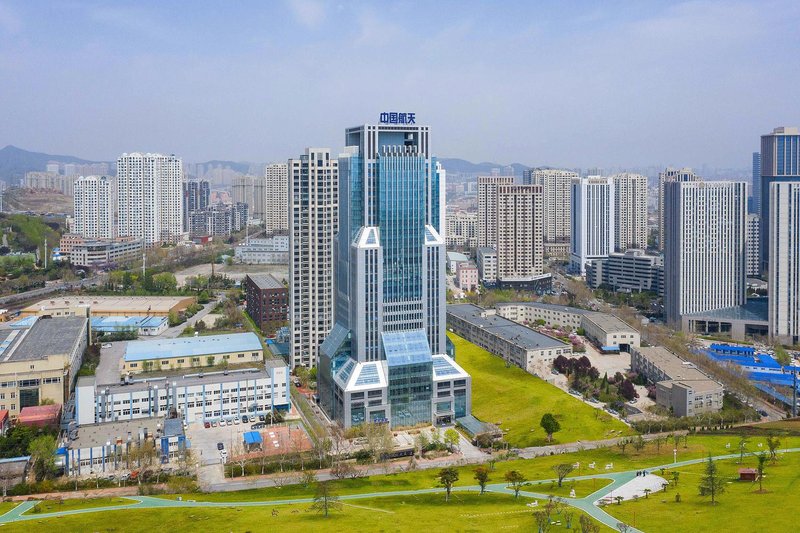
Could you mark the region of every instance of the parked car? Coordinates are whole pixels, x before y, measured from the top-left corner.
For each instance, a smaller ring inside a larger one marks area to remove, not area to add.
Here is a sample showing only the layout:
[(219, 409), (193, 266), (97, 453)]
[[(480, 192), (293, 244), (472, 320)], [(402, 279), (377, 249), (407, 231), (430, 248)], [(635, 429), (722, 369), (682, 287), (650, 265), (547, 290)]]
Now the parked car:
[(258, 420), (261, 422), (265, 422), (266, 420), (266, 419), (265, 415), (262, 414), (258, 416)]
[(240, 419), (238, 417), (233, 419), (233, 424), (237, 425), (240, 424)]
[(215, 420), (211, 422), (211, 426), (216, 428), (218, 426), (218, 422)]
[(211, 423), (209, 421), (205, 421), (204, 424), (204, 428), (209, 428), (211, 427)]
[(251, 427), (252, 430), (256, 430), (263, 429), (266, 427), (266, 424), (261, 422), (260, 422), (253, 424)]
[(219, 422), (219, 426), (222, 427), (226, 426), (227, 424), (227, 423), (224, 419), (220, 419)]
[(249, 422), (249, 418), (248, 415), (243, 415), (241, 419), (242, 423), (247, 423)]
[(224, 449), (224, 443), (220, 442), (218, 442), (217, 445), (217, 449), (221, 451), (225, 450)]

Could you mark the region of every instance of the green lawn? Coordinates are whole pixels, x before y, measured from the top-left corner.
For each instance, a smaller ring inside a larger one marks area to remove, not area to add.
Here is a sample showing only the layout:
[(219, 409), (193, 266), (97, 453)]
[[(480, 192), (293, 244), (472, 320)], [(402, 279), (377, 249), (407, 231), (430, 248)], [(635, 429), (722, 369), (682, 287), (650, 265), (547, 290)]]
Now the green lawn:
[(77, 499), (55, 500), (45, 500), (37, 504), (27, 512), (28, 514), (47, 513), (97, 507), (124, 505), (138, 503), (133, 500), (122, 498), (103, 497), (101, 498)]
[(502, 359), (452, 333), (448, 333), (456, 348), (456, 360), (472, 377), (472, 412), (479, 419), (499, 425), (505, 432), (506, 439), (513, 447), (523, 447), (547, 445), (546, 436), (539, 424), (544, 413), (552, 413), (560, 423), (561, 431), (554, 435), (553, 444), (603, 439), (623, 435), (635, 434), (633, 430), (618, 420), (515, 366), (507, 367)]
[[(756, 457), (746, 455), (744, 465), (739, 465), (735, 459), (717, 462), (719, 473), (728, 480), (725, 493), (719, 496), (717, 505), (712, 505), (709, 498), (699, 496), (698, 487), (705, 465), (695, 465), (676, 469), (680, 474), (678, 486), (665, 494), (661, 492), (652, 495), (648, 498), (605, 507), (606, 511), (621, 520), (636, 527), (647, 532), (673, 532), (677, 531), (743, 533), (758, 531), (797, 531), (797, 520), (795, 510), (800, 503), (800, 454), (795, 453), (780, 457), (776, 465), (766, 464), (764, 486), (765, 493), (758, 493), (758, 483), (738, 481), (737, 471), (741, 466), (756, 468)], [(681, 503), (675, 503), (675, 492), (681, 495)]]
[(18, 502), (0, 502), (0, 515), (4, 514), (10, 511), (14, 508), (20, 503)]
[[(185, 509), (135, 509), (120, 511), (102, 512), (8, 524), (2, 530), (11, 532), (46, 531), (50, 533), (82, 531), (146, 532), (161, 531), (167, 526), (168, 531), (337, 531), (379, 531), (418, 532), (421, 527), (428, 531), (530, 531), (536, 528), (531, 509), (525, 506), (532, 500), (522, 498), (515, 500), (511, 495), (464, 493), (454, 492), (449, 503), (445, 503), (443, 494), (376, 498), (344, 502), (341, 510), (335, 511), (327, 518), (309, 509), (309, 504), (277, 506), (277, 516), (272, 514), (273, 507), (233, 507), (218, 509), (191, 508)], [(552, 527), (551, 532), (567, 531), (562, 519), (562, 525)], [(580, 513), (576, 511), (572, 527), (577, 526)], [(600, 531), (610, 531), (607, 527)]]

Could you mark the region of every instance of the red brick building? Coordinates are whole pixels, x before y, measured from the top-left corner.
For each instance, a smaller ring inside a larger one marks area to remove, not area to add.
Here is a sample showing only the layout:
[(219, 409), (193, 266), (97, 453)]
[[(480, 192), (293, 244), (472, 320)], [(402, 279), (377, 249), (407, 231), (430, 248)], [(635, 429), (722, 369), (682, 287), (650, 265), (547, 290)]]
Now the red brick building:
[(248, 274), (245, 278), (243, 283), (246, 300), (246, 311), (253, 320), (267, 335), (271, 335), (288, 320), (289, 306), (289, 296), (288, 289), (279, 281), (269, 274)]

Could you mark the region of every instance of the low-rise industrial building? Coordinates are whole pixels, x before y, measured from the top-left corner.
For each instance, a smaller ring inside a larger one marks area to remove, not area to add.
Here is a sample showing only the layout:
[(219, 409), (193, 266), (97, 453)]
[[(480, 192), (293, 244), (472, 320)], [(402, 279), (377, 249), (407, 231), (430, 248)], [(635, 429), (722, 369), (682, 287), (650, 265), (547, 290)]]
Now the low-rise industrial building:
[(535, 373), (537, 363), (551, 364), (555, 358), (561, 355), (572, 356), (572, 346), (564, 343), (557, 339), (540, 333), (513, 321), (498, 315), (494, 310), (487, 310), (471, 304), (455, 304), (447, 306), (447, 326), (450, 331), (502, 358), (509, 363), (516, 365), (531, 373)]
[(66, 403), (83, 359), (89, 338), (89, 322), (87, 318), (76, 317), (29, 319), (23, 327), (0, 329), (0, 410), (8, 410), (12, 419), (16, 419), (23, 408), (31, 406), (39, 406), (43, 399), (49, 399), (58, 404)]
[(142, 378), (135, 377), (109, 384), (97, 383), (95, 376), (86, 376), (79, 378), (76, 388), (75, 419), (79, 425), (167, 416), (177, 416), (188, 422), (235, 418), (244, 414), (265, 414), (274, 410), (290, 410), (289, 371), (286, 361), (270, 359), (263, 365), (259, 364), (249, 368), (210, 372), (201, 372), (177, 376), (164, 374)]
[(249, 332), (231, 334), (165, 339), (130, 341), (126, 344), (123, 356), (120, 361), (120, 374), (135, 374), (148, 371), (161, 371), (181, 369), (192, 369), (223, 364), (233, 365), (263, 361), (263, 345), (256, 334)]
[(288, 288), (274, 277), (268, 274), (247, 274), (244, 279), (243, 288), (245, 293), (247, 313), (259, 327), (264, 332), (269, 335), (285, 324), (288, 319), (289, 311), (289, 295)]
[(69, 316), (88, 316), (86, 309), (90, 308), (92, 316), (159, 316), (168, 317), (171, 311), (177, 313), (185, 309), (195, 302), (195, 298), (191, 297), (151, 296), (108, 296), (70, 295), (70, 296), (46, 298), (21, 310), (21, 317), (32, 316), (50, 316), (54, 317)]
[(278, 235), (268, 238), (251, 238), (247, 243), (236, 245), (234, 255), (236, 261), (245, 264), (288, 264), (289, 260), (289, 239), (288, 235)]
[(110, 267), (122, 264), (126, 264), (141, 258), (143, 250), (143, 240), (127, 237), (122, 237), (114, 239), (87, 239), (78, 243), (72, 242), (69, 246), (69, 254), (65, 254), (62, 247), (61, 251), (62, 257), (67, 257), (72, 265), (94, 268), (99, 267)]
[(656, 403), (670, 410), (676, 417), (693, 416), (708, 412), (715, 412), (721, 410), (723, 406), (724, 388), (722, 384), (712, 379), (690, 362), (683, 360), (676, 355), (662, 347), (640, 347), (631, 349), (631, 370), (643, 375), (650, 381), (656, 384)]
[(112, 317), (91, 317), (91, 323), (92, 331), (99, 333), (119, 333), (134, 332), (140, 336), (157, 336), (164, 332), (168, 327), (168, 318), (158, 316), (142, 317), (130, 317), (114, 316)]
[(536, 302), (518, 302), (497, 304), (497, 314), (516, 322), (532, 324), (540, 320), (549, 327), (566, 327), (576, 330), (581, 327), (585, 332), (586, 337), (600, 348), (609, 351), (628, 351), (632, 347), (639, 347), (641, 341), (639, 332), (617, 317), (613, 315), (566, 306)]

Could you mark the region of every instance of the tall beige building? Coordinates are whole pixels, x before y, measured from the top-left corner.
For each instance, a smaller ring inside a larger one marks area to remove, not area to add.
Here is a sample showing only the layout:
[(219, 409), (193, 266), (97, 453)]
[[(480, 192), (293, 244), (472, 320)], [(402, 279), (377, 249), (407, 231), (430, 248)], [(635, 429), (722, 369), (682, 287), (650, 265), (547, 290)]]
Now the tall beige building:
[(232, 183), (232, 199), (234, 203), (240, 202), (248, 205), (250, 218), (263, 221), (265, 214), (265, 201), (266, 195), (264, 178), (247, 174), (234, 177)]
[(615, 234), (615, 246), (617, 251), (623, 252), (631, 248), (647, 249), (647, 178), (641, 174), (622, 173), (612, 176), (615, 192), (614, 198), (616, 215)]
[(82, 176), (75, 180), (73, 201), (74, 207), (74, 217), (72, 232), (77, 233), (87, 239), (110, 239), (116, 237), (116, 221), (115, 212), (116, 208), (115, 187), (113, 179), (106, 176)]
[(275, 163), (273, 164), (268, 164), (265, 169), (265, 175), (264, 190), (265, 194), (263, 219), (265, 223), (265, 228), (267, 233), (281, 232), (288, 230), (289, 226), (288, 169), (287, 163)]
[(497, 201), (498, 187), (502, 185), (514, 185), (514, 176), (478, 176), (478, 202), (477, 243), (478, 247), (496, 247), (497, 243)]
[(665, 184), (671, 182), (688, 182), (703, 181), (690, 168), (676, 169), (669, 167), (659, 174), (658, 218), (659, 227), (658, 225), (658, 249), (664, 251), (665, 228), (664, 224), (665, 216), (665, 206), (664, 202), (665, 194)]
[(800, 341), (800, 181), (790, 182), (774, 182), (769, 185), (769, 196), (761, 201), (769, 202), (769, 293), (769, 320), (770, 336), (782, 344), (795, 345)]
[(542, 187), (538, 185), (507, 185), (497, 186), (497, 205), (496, 209), (497, 219), (497, 277), (501, 282), (520, 281), (527, 280), (544, 273), (543, 218), (543, 198)]
[(543, 205), (544, 241), (550, 243), (570, 241), (571, 219), (571, 186), (572, 180), (579, 177), (577, 173), (565, 170), (551, 169), (532, 169), (524, 173), (524, 183), (542, 186), (543, 198)]

